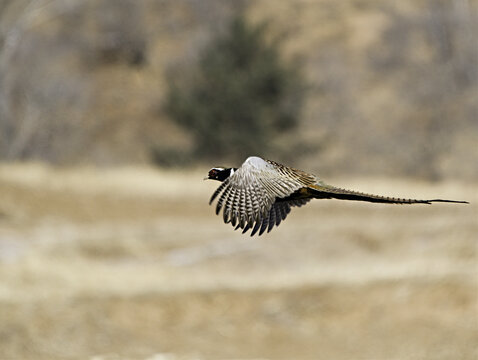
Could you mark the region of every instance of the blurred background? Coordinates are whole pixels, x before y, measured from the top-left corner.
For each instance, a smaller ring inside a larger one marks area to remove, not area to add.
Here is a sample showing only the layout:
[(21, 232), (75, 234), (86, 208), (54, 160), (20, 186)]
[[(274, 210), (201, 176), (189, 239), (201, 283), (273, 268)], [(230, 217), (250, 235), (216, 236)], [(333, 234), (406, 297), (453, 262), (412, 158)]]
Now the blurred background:
[[(236, 0), (0, 0), (0, 324), (0, 359), (92, 358), (97, 359), (476, 359), (478, 355), (478, 41), (478, 0), (343, 0)], [(317, 174), (331, 184), (362, 191), (409, 198), (447, 198), (471, 201), (471, 205), (389, 206), (323, 200), (294, 211), (282, 226), (261, 238), (247, 238), (223, 223), (206, 204), (217, 183), (201, 181), (211, 166), (239, 166), (249, 155), (257, 155)]]

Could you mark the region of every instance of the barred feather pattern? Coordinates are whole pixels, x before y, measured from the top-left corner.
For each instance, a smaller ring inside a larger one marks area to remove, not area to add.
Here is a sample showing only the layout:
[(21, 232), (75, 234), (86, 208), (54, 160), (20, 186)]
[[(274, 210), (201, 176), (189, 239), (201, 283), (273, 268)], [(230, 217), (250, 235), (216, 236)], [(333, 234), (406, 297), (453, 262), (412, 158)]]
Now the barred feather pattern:
[(257, 233), (262, 234), (270, 231), (284, 220), (290, 212), (292, 207), (300, 207), (312, 199), (335, 199), (364, 201), (376, 203), (401, 204), (429, 204), (433, 202), (468, 203), (464, 201), (460, 201), (440, 199), (426, 200), (397, 198), (363, 193), (355, 191), (343, 189), (328, 185), (321, 181), (315, 176), (296, 169), (290, 168), (269, 160), (264, 160), (258, 157), (249, 157), (242, 165), (221, 183), (210, 199), (210, 205), (217, 197), (216, 214), (223, 212), (223, 219), (225, 223), (230, 223), (236, 229), (242, 229), (244, 233), (251, 229), (251, 236)]
[(265, 230), (270, 231), (273, 227), (278, 225), (288, 215), (291, 206), (301, 206), (305, 202), (301, 200), (285, 202), (276, 202), (276, 199), (285, 198), (299, 189), (317, 182), (316, 177), (295, 169), (289, 168), (271, 161), (261, 159), (257, 157), (249, 157), (243, 165), (221, 184), (211, 197), (210, 204), (217, 198), (216, 215), (223, 211), (223, 221), (246, 231), (252, 227), (254, 235), (258, 230), (261, 235)]
[(433, 202), (456, 202), (454, 201), (444, 200), (438, 199), (430, 200), (410, 199), (390, 197), (365, 193), (351, 190), (344, 189), (328, 185), (323, 184), (319, 185), (315, 185), (309, 186), (310, 193), (314, 198), (331, 199), (333, 198), (340, 199), (364, 201), (376, 203), (399, 204), (430, 204)]
[(258, 236), (262, 235), (265, 231), (270, 232), (274, 226), (278, 226), (287, 216), (290, 212), (293, 206), (299, 207), (307, 203), (311, 199), (296, 199), (298, 200), (282, 201), (276, 201), (272, 206), (267, 216), (263, 217), (261, 221), (257, 221), (253, 226), (250, 224), (245, 224), (244, 228), (239, 225), (236, 226), (235, 230), (241, 228), (243, 234), (252, 229), (250, 236), (254, 236), (259, 230)]

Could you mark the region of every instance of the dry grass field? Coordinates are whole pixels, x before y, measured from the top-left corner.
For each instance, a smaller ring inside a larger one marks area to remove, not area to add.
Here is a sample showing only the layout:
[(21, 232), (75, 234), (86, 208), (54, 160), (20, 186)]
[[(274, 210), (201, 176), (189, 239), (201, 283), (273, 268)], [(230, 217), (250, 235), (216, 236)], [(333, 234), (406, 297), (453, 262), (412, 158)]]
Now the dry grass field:
[(466, 199), (471, 205), (444, 204), (409, 206), (393, 206), (323, 200), (293, 211), (285, 223), (265, 236), (252, 238), (242, 235), (223, 223), (208, 205), (209, 197), (217, 183), (201, 181), (205, 171), (167, 172), (146, 168), (105, 169), (54, 169), (38, 165), (1, 165), (0, 173), (0, 359), (145, 359), (168, 360), (203, 359), (471, 359), (478, 358), (478, 183), (433, 183), (396, 179), (324, 179), (330, 183), (363, 191), (406, 197)]

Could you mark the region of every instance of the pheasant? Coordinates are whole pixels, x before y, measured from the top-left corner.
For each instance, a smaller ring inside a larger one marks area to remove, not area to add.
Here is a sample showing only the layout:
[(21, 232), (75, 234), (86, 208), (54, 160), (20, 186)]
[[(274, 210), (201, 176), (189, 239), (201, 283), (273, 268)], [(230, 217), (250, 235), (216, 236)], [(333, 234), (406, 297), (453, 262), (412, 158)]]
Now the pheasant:
[(206, 178), (222, 182), (210, 199), (209, 205), (217, 198), (216, 212), (217, 216), (223, 208), (223, 218), (225, 223), (231, 223), (237, 229), (242, 229), (244, 233), (251, 229), (251, 237), (258, 232), (261, 236), (265, 231), (269, 232), (283, 221), (290, 212), (292, 207), (299, 207), (304, 205), (312, 199), (334, 199), (364, 201), (376, 203), (397, 204), (430, 204), (434, 202), (469, 203), (465, 201), (446, 200), (440, 199), (424, 200), (395, 198), (369, 194), (343, 189), (329, 185), (320, 180), (314, 175), (258, 157), (253, 156), (246, 159), (240, 168), (231, 168), (215, 167), (210, 170)]

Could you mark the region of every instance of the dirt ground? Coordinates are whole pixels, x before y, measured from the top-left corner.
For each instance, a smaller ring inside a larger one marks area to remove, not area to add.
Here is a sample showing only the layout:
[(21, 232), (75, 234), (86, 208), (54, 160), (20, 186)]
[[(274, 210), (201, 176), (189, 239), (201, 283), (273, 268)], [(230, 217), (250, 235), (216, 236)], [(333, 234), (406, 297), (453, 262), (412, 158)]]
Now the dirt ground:
[(433, 183), (396, 179), (324, 179), (332, 184), (362, 191), (403, 197), (430, 198), (442, 197), (470, 201), (470, 205), (447, 204), (396, 206), (323, 200), (293, 211), (285, 222), (265, 236), (252, 238), (233, 231), (208, 205), (209, 197), (218, 183), (201, 181), (205, 171), (167, 172), (145, 168), (104, 169), (56, 169), (31, 165), (0, 165), (0, 359), (149, 359), (153, 360), (242, 359), (478, 359), (478, 183)]

